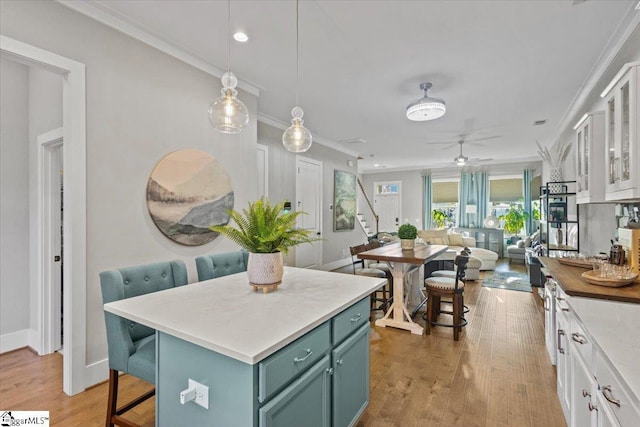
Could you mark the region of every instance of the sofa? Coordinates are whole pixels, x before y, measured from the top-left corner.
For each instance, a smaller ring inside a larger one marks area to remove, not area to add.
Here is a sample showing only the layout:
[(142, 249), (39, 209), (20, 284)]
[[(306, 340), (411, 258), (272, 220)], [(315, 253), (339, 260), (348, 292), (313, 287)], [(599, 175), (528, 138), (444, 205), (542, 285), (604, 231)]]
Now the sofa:
[(526, 256), (527, 251), (539, 244), (540, 236), (540, 232), (536, 230), (532, 235), (525, 238), (516, 242), (515, 244), (507, 246), (507, 252), (509, 260), (509, 263), (515, 262), (524, 264)]
[[(436, 258), (435, 261), (453, 261), (465, 246), (471, 248), (471, 257), (479, 259), (481, 263), (478, 271), (493, 270), (499, 257), (498, 253), (485, 249), (475, 247), (476, 243), (475, 238), (467, 236), (463, 233), (457, 233), (450, 230), (443, 229), (441, 230), (418, 230), (418, 237), (428, 244), (440, 244), (449, 246), (449, 250)], [(467, 272), (467, 277), (473, 277), (475, 272), (468, 267)]]

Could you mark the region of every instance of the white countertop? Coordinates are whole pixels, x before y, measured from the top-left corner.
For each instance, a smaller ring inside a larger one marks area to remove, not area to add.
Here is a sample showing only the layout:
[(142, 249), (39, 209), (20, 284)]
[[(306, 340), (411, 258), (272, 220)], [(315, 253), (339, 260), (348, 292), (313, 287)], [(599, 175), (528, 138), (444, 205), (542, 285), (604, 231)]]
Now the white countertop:
[(103, 308), (107, 311), (249, 364), (255, 364), (363, 298), (386, 283), (385, 279), (289, 267), (285, 267), (283, 281), (276, 291), (266, 294), (255, 292), (250, 286), (245, 272), (105, 304)]
[(600, 351), (611, 364), (628, 387), (636, 406), (640, 407), (640, 304), (618, 302), (589, 298), (571, 297), (569, 303)]

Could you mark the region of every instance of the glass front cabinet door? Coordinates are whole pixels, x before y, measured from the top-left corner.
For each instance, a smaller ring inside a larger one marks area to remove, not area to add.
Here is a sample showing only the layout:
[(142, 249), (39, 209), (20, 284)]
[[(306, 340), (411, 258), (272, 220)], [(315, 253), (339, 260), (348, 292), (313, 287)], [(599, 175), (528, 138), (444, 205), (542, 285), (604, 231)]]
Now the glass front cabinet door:
[(640, 139), (639, 135), (640, 127), (640, 110), (638, 90), (640, 75), (640, 62), (627, 63), (601, 95), (606, 98), (605, 122), (606, 172), (606, 192), (605, 197), (607, 201), (615, 201), (640, 198), (640, 175), (638, 168), (640, 161)]
[(577, 182), (576, 186), (577, 194), (577, 203), (589, 203), (604, 202), (605, 191), (604, 176), (604, 163), (601, 155), (604, 151), (605, 139), (604, 131), (605, 123), (605, 112), (586, 113), (573, 128), (576, 133), (576, 160)]

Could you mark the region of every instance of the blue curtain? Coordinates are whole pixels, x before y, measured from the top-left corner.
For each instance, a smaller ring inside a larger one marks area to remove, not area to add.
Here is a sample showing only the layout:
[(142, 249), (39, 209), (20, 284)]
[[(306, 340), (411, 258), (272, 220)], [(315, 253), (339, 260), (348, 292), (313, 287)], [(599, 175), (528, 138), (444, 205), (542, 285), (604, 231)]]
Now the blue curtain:
[[(461, 175), (459, 195), (458, 224), (461, 227), (470, 227), (472, 223), (474, 227), (481, 228), (483, 220), (487, 216), (488, 208), (488, 177), (486, 172), (478, 172), (474, 173), (464, 172)], [(467, 205), (476, 205), (476, 213), (466, 214)]]
[(428, 230), (432, 228), (432, 178), (430, 174), (424, 174), (423, 177), (423, 229)]
[(531, 235), (535, 231), (534, 226), (532, 202), (531, 181), (534, 176), (534, 170), (530, 169), (525, 169), (523, 172), (523, 187), (524, 205), (524, 209), (529, 215), (528, 219), (526, 220), (525, 225), (527, 235)]

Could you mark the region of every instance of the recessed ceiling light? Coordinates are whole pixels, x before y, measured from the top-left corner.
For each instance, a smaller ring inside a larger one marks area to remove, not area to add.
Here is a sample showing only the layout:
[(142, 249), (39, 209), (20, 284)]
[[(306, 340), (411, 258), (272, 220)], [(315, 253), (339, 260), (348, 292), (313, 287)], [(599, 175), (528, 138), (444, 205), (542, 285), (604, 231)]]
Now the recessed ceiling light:
[(234, 33), (233, 38), (237, 41), (243, 43), (247, 42), (249, 39), (248, 35), (246, 33), (238, 31), (239, 32)]

